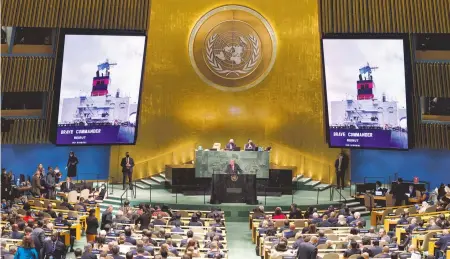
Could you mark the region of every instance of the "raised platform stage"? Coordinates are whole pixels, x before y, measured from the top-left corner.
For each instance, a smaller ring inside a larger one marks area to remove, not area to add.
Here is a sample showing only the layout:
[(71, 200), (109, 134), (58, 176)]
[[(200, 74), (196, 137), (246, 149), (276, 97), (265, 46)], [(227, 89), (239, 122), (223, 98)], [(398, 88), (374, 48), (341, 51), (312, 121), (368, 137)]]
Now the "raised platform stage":
[[(176, 193), (164, 186), (164, 181), (158, 185), (154, 183), (151, 188), (147, 183), (146, 188), (142, 182), (136, 189), (136, 198), (131, 191), (123, 192), (121, 184), (115, 184), (109, 186), (108, 196), (101, 205), (102, 212), (108, 205), (113, 205), (115, 210), (119, 209), (121, 202), (126, 199), (130, 200), (132, 205), (136, 205), (140, 203), (165, 204), (172, 208), (183, 209), (190, 209), (209, 210), (212, 206), (221, 208), (226, 214), (227, 220), (234, 221), (248, 221), (248, 213), (256, 206), (243, 203), (224, 203), (216, 205), (209, 203), (210, 195), (209, 189), (204, 191), (206, 192), (196, 195), (186, 195), (182, 193)], [(334, 192), (334, 196), (330, 201), (330, 191), (304, 190), (297, 191), (292, 195), (268, 196), (257, 195), (258, 205), (264, 205), (268, 211), (272, 210), (276, 207), (282, 207), (283, 210), (287, 210), (292, 202), (296, 203), (303, 210), (310, 206), (324, 209), (331, 205), (338, 206), (345, 203), (354, 210), (363, 212), (367, 209), (356, 200), (350, 196), (350, 187), (341, 192), (346, 200), (340, 198), (338, 194)], [(163, 176), (158, 177), (163, 178)]]
[[(187, 164), (185, 165), (166, 165), (165, 172), (166, 185), (171, 191), (186, 194), (201, 194), (210, 188), (211, 184), (211, 178), (195, 178), (195, 166), (192, 164)], [(256, 186), (258, 195), (264, 195), (266, 194), (278, 196), (283, 195), (291, 195), (293, 191), (293, 187), (292, 180), (295, 176), (295, 167), (281, 167), (271, 166), (269, 170), (269, 179), (257, 179)]]

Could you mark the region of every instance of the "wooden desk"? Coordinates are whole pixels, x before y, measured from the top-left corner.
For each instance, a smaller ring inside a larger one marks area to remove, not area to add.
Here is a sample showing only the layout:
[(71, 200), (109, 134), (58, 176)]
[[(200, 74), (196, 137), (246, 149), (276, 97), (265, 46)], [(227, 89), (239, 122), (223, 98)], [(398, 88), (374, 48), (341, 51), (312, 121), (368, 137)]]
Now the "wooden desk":
[(413, 205), (407, 205), (403, 206), (399, 206), (387, 207), (377, 208), (373, 208), (371, 212), (371, 226), (375, 226), (374, 227), (378, 225), (378, 220), (381, 220), (383, 215), (386, 210), (392, 210), (392, 213), (395, 213), (396, 209), (400, 208), (404, 209), (408, 209), (412, 206), (415, 206)]
[[(374, 200), (377, 201), (386, 201), (386, 197), (384, 196), (377, 196), (373, 195)], [(420, 201), (417, 197), (413, 197), (408, 199), (410, 203), (419, 203)], [(364, 195), (357, 195), (353, 197), (360, 199), (364, 199)]]

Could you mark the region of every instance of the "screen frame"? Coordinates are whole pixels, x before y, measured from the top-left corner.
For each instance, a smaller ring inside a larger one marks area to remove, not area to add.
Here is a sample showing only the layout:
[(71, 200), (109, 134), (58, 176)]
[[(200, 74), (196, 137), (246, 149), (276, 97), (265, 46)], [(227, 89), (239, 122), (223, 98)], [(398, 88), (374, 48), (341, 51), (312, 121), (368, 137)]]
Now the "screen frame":
[[(57, 55), (55, 65), (55, 75), (53, 84), (54, 86), (54, 96), (52, 104), (53, 106), (51, 118), (50, 141), (57, 146), (114, 146), (135, 145), (136, 143), (139, 132), (139, 126), (141, 106), (141, 100), (143, 88), (147, 45), (147, 32), (143, 30), (115, 30), (93, 29), (60, 29), (57, 48)], [(136, 115), (136, 127), (133, 142), (129, 143), (120, 143), (78, 144), (57, 144), (57, 134), (59, 111), (59, 107), (61, 88), (63, 63), (64, 57), (64, 48), (66, 35), (88, 35), (111, 36), (145, 36), (144, 44), (144, 48), (142, 64), (141, 76), (139, 92)]]
[[(412, 41), (408, 34), (386, 34), (364, 33), (322, 33), (320, 41), (321, 57), (322, 87), (324, 107), (323, 116), (324, 116), (325, 136), (326, 143), (328, 144), (329, 148), (354, 149), (386, 150), (395, 151), (407, 151), (414, 147), (413, 139), (414, 137), (413, 124), (411, 120), (412, 116), (412, 107), (413, 109), (412, 101), (413, 79), (412, 68), (411, 45)], [(403, 40), (405, 84), (406, 109), (408, 133), (408, 147), (400, 149), (396, 148), (376, 147), (358, 147), (336, 146), (332, 146), (330, 143), (330, 129), (329, 125), (328, 102), (325, 68), (325, 62), (323, 41), (328, 39), (357, 40), (396, 39)]]

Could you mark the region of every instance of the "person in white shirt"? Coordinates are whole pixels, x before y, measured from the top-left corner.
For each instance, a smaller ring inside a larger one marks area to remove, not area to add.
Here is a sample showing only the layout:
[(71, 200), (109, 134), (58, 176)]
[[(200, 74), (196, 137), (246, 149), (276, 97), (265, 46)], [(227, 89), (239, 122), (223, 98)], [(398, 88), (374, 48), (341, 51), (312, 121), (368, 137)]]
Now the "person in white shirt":
[(284, 255), (285, 256), (292, 256), (294, 255), (294, 251), (292, 250), (288, 250), (287, 247), (287, 243), (288, 243), (286, 238), (282, 237), (279, 242), (275, 247), (275, 248), (271, 250), (270, 257), (270, 259), (282, 259)]

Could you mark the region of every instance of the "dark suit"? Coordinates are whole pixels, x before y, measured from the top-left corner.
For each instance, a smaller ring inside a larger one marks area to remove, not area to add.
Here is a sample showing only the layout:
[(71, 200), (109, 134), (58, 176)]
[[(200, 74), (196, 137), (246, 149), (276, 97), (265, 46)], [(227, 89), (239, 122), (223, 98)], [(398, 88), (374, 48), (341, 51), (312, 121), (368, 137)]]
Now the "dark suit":
[(66, 248), (64, 244), (60, 241), (53, 242), (52, 240), (47, 240), (44, 245), (44, 251), (45, 258), (49, 258), (49, 256), (53, 256), (54, 259), (60, 259), (65, 252)]
[(64, 192), (69, 192), (73, 190), (75, 190), (75, 184), (71, 182), (69, 183), (70, 182), (66, 182), (62, 183), (61, 187), (61, 191)]
[(136, 221), (136, 224), (141, 224), (140, 229), (141, 230), (148, 229), (149, 223), (150, 225), (150, 221), (151, 215), (146, 213), (139, 216)]
[(300, 210), (299, 209), (295, 209), (294, 211), (291, 210), (289, 214), (289, 218), (292, 219), (301, 219), (303, 215), (302, 214)]
[(97, 259), (97, 256), (95, 254), (91, 253), (83, 253), (81, 259)]
[(52, 211), (46, 210), (44, 210), (44, 212), (49, 214), (52, 218), (57, 218), (57, 215), (55, 211), (51, 210)]
[(246, 144), (245, 144), (244, 148), (245, 150), (249, 150), (251, 151), (255, 150), (256, 146), (252, 143), (248, 143)]
[(295, 236), (297, 232), (295, 231), (289, 230), (284, 232), (283, 231), (283, 236), (288, 239), (292, 237), (296, 237)]
[(409, 188), (404, 184), (402, 183), (394, 185), (393, 184), (392, 191), (393, 196), (395, 199), (395, 206), (401, 206), (403, 201), (405, 201), (405, 203), (408, 203), (408, 197), (406, 196), (406, 192), (407, 194)]
[(417, 197), (416, 196), (416, 190), (414, 187), (411, 191), (408, 186), (408, 192), (411, 198)]
[(227, 174), (242, 174), (243, 172), (242, 170), (236, 162), (234, 165), (234, 168), (232, 168), (231, 164), (228, 164), (226, 169), (225, 172)]
[(97, 230), (99, 226), (99, 223), (97, 218), (95, 217), (88, 217), (86, 220), (87, 227), (86, 230), (86, 234), (93, 235), (97, 235)]
[(236, 148), (236, 144), (234, 143), (229, 142), (226, 146), (225, 149), (228, 150), (234, 150)]
[(443, 250), (444, 252), (447, 247), (447, 245), (450, 241), (450, 234), (448, 235), (444, 235), (440, 237), (438, 241), (437, 240), (435, 244), (437, 249), (438, 247), (442, 252)]
[(135, 239), (130, 236), (126, 236), (125, 238), (125, 242), (131, 243), (132, 245), (136, 245), (136, 239)]
[(104, 211), (102, 215), (101, 225), (101, 229), (104, 229), (104, 226), (108, 224), (112, 225), (111, 224), (113, 223), (112, 218), (112, 213), (107, 211)]
[(304, 242), (299, 245), (297, 253), (297, 258), (300, 259), (316, 259), (317, 257), (318, 249), (312, 243), (308, 242)]
[(337, 188), (342, 187), (342, 189), (345, 185), (345, 173), (348, 167), (349, 161), (349, 159), (347, 155), (343, 155), (343, 157), (342, 158), (338, 158), (335, 160), (336, 178)]
[(40, 197), (41, 191), (41, 187), (42, 187), (41, 185), (39, 175), (38, 177), (35, 173), (35, 175), (33, 175), (31, 185), (32, 183), (32, 187), (31, 192), (35, 195), (39, 195)]
[(11, 234), (11, 239), (22, 239), (24, 237), (24, 233), (23, 233), (16, 231), (12, 231)]
[[(121, 164), (123, 176), (123, 187), (125, 188), (126, 179), (128, 176), (129, 183), (131, 186), (132, 178), (133, 168), (135, 164), (133, 158), (129, 157), (125, 157), (121, 159)], [(127, 162), (130, 166), (128, 168), (127, 166)]]
[(292, 248), (294, 249), (298, 249), (300, 245), (300, 244), (304, 243), (304, 242), (303, 238), (299, 238), (292, 244)]
[(332, 225), (328, 220), (324, 220), (324, 221), (318, 223), (318, 226), (321, 227), (332, 227)]
[(45, 231), (41, 228), (36, 228), (32, 231), (31, 235), (32, 239), (33, 239), (36, 250), (36, 251), (40, 251), (40, 249), (44, 246), (45, 238)]
[(372, 252), (373, 256), (375, 256), (382, 253), (382, 248), (379, 246), (372, 246), (372, 247), (368, 249)]
[(152, 221), (153, 225), (165, 226), (166, 224), (167, 223), (163, 220), (160, 219), (156, 219)]

